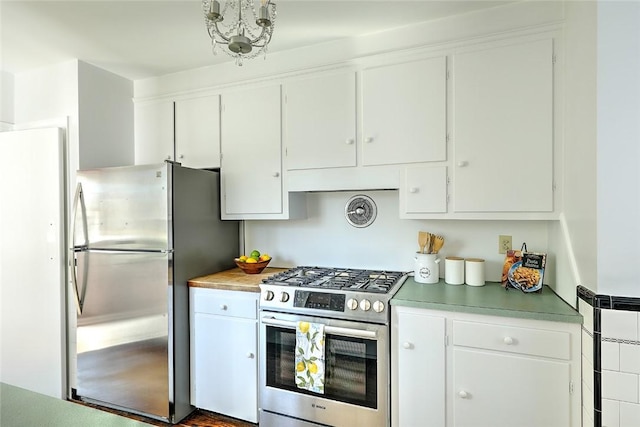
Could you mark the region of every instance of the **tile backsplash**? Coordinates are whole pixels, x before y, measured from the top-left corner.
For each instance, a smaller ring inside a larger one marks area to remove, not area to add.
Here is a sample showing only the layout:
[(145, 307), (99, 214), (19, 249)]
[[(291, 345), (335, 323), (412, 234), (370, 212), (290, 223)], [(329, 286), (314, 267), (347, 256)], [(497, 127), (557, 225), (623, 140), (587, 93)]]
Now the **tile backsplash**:
[(578, 287), (578, 308), (584, 318), (582, 351), (583, 355), (583, 426), (606, 427), (640, 427), (640, 298), (614, 297), (594, 294), (582, 287)]

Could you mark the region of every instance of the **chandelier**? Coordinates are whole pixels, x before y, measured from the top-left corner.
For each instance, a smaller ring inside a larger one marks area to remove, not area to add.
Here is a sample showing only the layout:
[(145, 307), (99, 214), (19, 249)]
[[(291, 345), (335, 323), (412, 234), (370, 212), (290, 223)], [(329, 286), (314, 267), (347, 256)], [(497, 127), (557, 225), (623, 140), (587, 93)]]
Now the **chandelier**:
[(267, 48), (273, 33), (276, 17), (276, 5), (269, 0), (260, 0), (260, 5), (257, 12), (253, 0), (225, 0), (222, 9), (219, 0), (203, 0), (203, 8), (207, 30), (212, 41), (212, 54), (217, 55), (218, 45), (225, 45), (227, 48), (220, 48), (227, 54), (235, 59), (236, 65), (242, 66), (244, 59), (251, 59), (263, 53), (266, 59)]

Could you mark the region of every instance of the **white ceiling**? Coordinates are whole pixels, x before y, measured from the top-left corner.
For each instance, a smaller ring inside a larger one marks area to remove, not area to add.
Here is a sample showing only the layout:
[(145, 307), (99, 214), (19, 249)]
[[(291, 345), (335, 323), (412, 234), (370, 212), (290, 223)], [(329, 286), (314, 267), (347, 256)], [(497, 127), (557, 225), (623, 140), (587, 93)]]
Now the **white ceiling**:
[[(57, 1), (0, 0), (0, 69), (13, 73), (77, 58), (133, 80), (166, 74), (233, 60), (225, 54), (212, 55), (210, 41), (206, 32), (200, 0), (174, 0), (170, 1), (132, 0), (99, 1), (91, 0)], [(268, 51), (273, 52), (381, 31), (503, 4), (508, 1), (417, 0), (411, 1), (389, 0), (277, 0), (278, 15), (274, 35)]]

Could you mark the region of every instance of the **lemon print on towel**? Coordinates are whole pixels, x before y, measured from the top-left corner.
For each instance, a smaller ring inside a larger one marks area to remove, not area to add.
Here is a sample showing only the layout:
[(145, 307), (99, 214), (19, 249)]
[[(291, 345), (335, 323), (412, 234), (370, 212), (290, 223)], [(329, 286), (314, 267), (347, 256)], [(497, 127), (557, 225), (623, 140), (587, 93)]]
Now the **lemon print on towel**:
[(298, 322), (296, 329), (295, 377), (297, 387), (321, 394), (324, 393), (324, 324), (305, 322)]

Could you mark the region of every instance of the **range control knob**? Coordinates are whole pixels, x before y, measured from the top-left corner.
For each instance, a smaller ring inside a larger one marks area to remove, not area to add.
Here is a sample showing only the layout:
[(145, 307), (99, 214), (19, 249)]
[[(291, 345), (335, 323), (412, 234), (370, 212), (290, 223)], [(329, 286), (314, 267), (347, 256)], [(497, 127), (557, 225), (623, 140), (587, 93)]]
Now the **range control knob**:
[(360, 307), (363, 311), (367, 311), (370, 310), (371, 306), (370, 300), (364, 299), (360, 302)]
[(378, 300), (373, 303), (373, 310), (378, 313), (380, 313), (384, 311), (385, 309), (385, 304)]
[(352, 298), (347, 301), (347, 307), (351, 310), (356, 310), (358, 307), (358, 302), (357, 300)]
[(264, 293), (264, 300), (269, 301), (273, 300), (274, 296), (274, 293), (272, 291), (268, 290)]
[(280, 296), (280, 301), (283, 302), (287, 302), (289, 299), (289, 294), (286, 292), (282, 292)]

